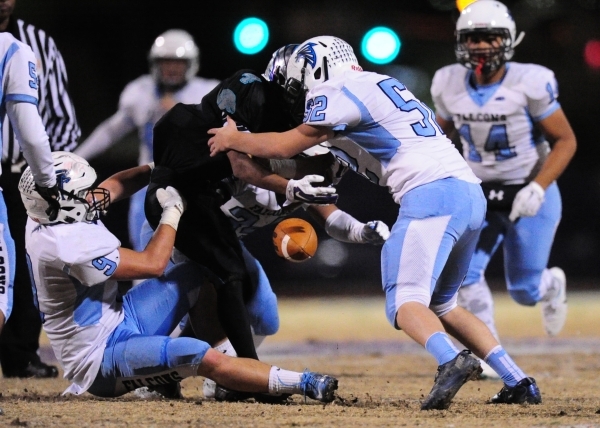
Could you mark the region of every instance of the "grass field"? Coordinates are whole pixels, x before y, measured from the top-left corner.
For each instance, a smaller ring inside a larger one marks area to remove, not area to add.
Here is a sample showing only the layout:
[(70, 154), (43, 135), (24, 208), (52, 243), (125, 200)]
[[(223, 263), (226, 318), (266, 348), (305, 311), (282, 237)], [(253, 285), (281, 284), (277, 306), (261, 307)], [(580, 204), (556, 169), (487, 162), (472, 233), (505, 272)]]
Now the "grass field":
[[(542, 331), (540, 307), (528, 308), (517, 305), (504, 294), (495, 294), (498, 329), (506, 348), (525, 371), (536, 378), (543, 394), (542, 406), (497, 406), (486, 404), (486, 400), (501, 388), (499, 381), (471, 381), (461, 389), (449, 410), (426, 412), (419, 411), (420, 403), (431, 387), (436, 367), (435, 361), (402, 333), (391, 328), (384, 317), (383, 297), (335, 298), (280, 298), (281, 327), (278, 334), (268, 338), (259, 349), (261, 360), (299, 371), (306, 367), (334, 375), (339, 379), (338, 397), (327, 406), (297, 397), (288, 405), (283, 406), (254, 403), (219, 403), (202, 398), (202, 378), (189, 378), (182, 383), (185, 400), (141, 400), (131, 394), (117, 399), (98, 399), (88, 395), (66, 398), (59, 396), (67, 385), (64, 379), (44, 380), (3, 379), (0, 388), (1, 426), (270, 426), (331, 426), (335, 427), (360, 426), (504, 427), (547, 426), (583, 427), (600, 426), (600, 328), (600, 293), (569, 294), (569, 315), (565, 330), (556, 338), (546, 338)], [(50, 356), (46, 339), (42, 337), (44, 356)]]

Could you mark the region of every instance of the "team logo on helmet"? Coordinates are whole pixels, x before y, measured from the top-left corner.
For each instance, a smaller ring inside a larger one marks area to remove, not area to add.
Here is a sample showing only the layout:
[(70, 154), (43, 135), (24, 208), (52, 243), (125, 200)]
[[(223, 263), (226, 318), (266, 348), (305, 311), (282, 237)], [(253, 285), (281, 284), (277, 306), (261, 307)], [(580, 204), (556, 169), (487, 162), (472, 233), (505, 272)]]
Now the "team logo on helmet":
[(67, 175), (68, 171), (66, 169), (56, 170), (56, 176), (57, 184), (59, 189), (63, 190), (66, 183), (70, 182), (71, 178)]
[(295, 61), (301, 60), (299, 59), (304, 58), (309, 65), (313, 68), (316, 66), (316, 62), (317, 58), (316, 53), (313, 47), (317, 43), (311, 42), (307, 43), (299, 49), (296, 55)]

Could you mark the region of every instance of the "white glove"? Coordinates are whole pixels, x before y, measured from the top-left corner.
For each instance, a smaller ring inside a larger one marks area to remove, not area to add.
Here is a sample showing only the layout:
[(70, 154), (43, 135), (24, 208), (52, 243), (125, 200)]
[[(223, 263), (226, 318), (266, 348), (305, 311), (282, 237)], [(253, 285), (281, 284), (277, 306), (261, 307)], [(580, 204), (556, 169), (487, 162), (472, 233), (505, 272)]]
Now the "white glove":
[(337, 202), (338, 196), (334, 187), (312, 187), (311, 182), (324, 182), (324, 177), (319, 175), (308, 175), (299, 180), (289, 180), (286, 190), (286, 198), (288, 204), (297, 202), (324, 205), (334, 204)]
[(517, 193), (513, 202), (511, 211), (509, 215), (509, 220), (514, 222), (518, 217), (530, 217), (536, 215), (544, 201), (545, 190), (540, 185), (534, 181), (532, 181)]
[(363, 242), (375, 245), (381, 245), (389, 238), (390, 234), (389, 228), (386, 224), (381, 221), (370, 221), (364, 225), (361, 233), (361, 237)]
[(169, 186), (165, 189), (161, 188), (157, 190), (156, 195), (157, 199), (163, 210), (159, 224), (167, 224), (176, 230), (181, 216), (185, 210), (186, 206), (186, 202), (175, 188)]
[(349, 214), (341, 210), (336, 210), (327, 217), (325, 224), (325, 229), (328, 235), (337, 240), (342, 242), (359, 243), (368, 243), (376, 245), (381, 245), (389, 236), (389, 228), (381, 221), (372, 221), (365, 224), (357, 220)]

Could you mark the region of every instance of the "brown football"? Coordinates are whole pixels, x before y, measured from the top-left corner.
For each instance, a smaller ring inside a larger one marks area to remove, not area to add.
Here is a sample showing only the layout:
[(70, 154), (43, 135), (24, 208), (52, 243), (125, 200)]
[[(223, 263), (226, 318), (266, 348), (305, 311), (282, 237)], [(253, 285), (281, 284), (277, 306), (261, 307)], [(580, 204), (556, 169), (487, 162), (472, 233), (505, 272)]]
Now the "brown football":
[(300, 218), (289, 218), (278, 223), (274, 230), (273, 237), (273, 242), (277, 255), (290, 261), (295, 262), (301, 262), (313, 257), (316, 252), (318, 243), (316, 232), (310, 223)]

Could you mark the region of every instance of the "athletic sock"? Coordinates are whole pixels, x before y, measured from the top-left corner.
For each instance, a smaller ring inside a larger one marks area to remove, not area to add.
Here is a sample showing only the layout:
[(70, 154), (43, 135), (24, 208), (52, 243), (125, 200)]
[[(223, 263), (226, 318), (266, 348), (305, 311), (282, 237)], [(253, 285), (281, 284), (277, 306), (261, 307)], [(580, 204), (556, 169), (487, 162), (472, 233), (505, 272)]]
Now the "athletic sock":
[(292, 394), (301, 393), (300, 386), (302, 375), (302, 373), (281, 369), (272, 365), (269, 376), (269, 393), (277, 395), (286, 394)]
[(510, 356), (506, 352), (502, 346), (498, 345), (490, 351), (483, 360), (495, 370), (504, 382), (504, 383), (510, 387), (514, 387), (520, 380), (526, 377), (524, 373), (516, 364)]
[(459, 351), (445, 332), (436, 332), (427, 339), (425, 346), (426, 350), (436, 358), (438, 365), (442, 365), (456, 357), (458, 355)]
[(231, 343), (229, 339), (225, 339), (225, 341), (219, 345), (215, 346), (214, 349), (220, 352), (231, 357), (237, 357), (237, 354)]

